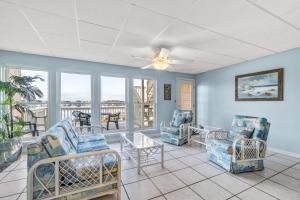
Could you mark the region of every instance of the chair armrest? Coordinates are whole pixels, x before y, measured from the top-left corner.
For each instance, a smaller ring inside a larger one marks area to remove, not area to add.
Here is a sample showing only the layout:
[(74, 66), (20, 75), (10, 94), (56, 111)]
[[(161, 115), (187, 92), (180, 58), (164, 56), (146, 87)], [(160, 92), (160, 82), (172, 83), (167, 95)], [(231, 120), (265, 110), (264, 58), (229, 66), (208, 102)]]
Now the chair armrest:
[[(35, 163), (29, 170), (27, 178), (27, 199), (32, 200), (35, 189), (34, 187), (38, 186), (42, 191), (39, 199), (47, 199), (48, 196), (57, 198), (93, 189), (106, 187), (109, 185), (113, 186), (109, 191), (116, 191), (120, 197), (121, 181), (121, 157), (117, 151), (109, 149), (110, 150), (94, 151), (82, 153), (69, 154), (69, 155), (53, 157), (41, 160)], [(53, 171), (50, 170), (51, 176), (39, 176), (38, 172), (43, 166), (49, 169), (48, 165), (53, 168)], [(105, 156), (114, 156), (116, 160), (113, 160), (108, 164), (104, 162)], [(53, 185), (48, 183), (53, 182)], [(80, 183), (80, 188), (79, 186), (78, 182)], [(103, 191), (104, 193), (108, 191)]]
[(183, 125), (182, 123), (179, 127), (179, 138), (182, 138), (187, 137), (188, 129), (188, 127), (192, 124), (188, 123), (184, 123)]
[(104, 128), (100, 125), (94, 125), (92, 126), (83, 126), (77, 127), (75, 128), (76, 132), (80, 134), (81, 135), (93, 134), (97, 134), (102, 133), (102, 128)]
[(236, 139), (233, 144), (233, 162), (249, 161), (254, 160), (261, 160), (265, 158), (266, 150), (266, 142), (260, 139), (256, 139), (240, 138), (241, 139)]
[(228, 131), (222, 130), (211, 130), (213, 131), (209, 131), (206, 136), (206, 139), (216, 139), (223, 140), (228, 139)]

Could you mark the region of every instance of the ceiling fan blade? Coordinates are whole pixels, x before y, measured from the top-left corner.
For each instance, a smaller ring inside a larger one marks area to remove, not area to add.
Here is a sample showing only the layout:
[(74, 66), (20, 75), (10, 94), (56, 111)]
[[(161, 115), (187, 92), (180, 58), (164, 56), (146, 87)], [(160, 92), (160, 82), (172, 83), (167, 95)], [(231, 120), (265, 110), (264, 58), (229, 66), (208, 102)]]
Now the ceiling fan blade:
[(168, 61), (170, 62), (168, 63), (173, 64), (190, 64), (194, 62), (194, 60), (172, 60), (174, 59)]
[(147, 69), (151, 67), (152, 65), (152, 63), (143, 67), (140, 68), (142, 69)]
[(142, 60), (151, 61), (154, 59), (145, 57), (136, 56), (132, 56), (132, 58)]

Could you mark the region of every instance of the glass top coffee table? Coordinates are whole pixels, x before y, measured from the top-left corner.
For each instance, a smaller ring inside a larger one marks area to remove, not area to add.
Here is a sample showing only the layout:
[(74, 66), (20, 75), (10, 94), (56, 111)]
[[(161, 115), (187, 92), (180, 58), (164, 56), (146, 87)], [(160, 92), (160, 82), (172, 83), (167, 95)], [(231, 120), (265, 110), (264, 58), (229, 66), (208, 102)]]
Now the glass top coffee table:
[(164, 167), (164, 145), (160, 142), (156, 141), (140, 132), (132, 132), (130, 133), (121, 133), (121, 152), (125, 153), (128, 157), (128, 158), (133, 160), (136, 164), (139, 175), (142, 167), (143, 167), (160, 163), (162, 168)]

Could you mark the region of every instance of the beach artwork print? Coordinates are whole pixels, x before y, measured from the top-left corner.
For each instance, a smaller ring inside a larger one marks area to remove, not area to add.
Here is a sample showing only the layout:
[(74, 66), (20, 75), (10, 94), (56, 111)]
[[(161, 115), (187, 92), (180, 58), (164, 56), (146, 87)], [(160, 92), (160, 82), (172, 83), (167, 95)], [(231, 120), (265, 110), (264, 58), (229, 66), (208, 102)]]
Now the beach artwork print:
[(283, 76), (283, 69), (281, 68), (279, 69), (271, 70), (254, 73), (236, 76), (235, 83), (236, 86), (235, 91), (236, 101), (279, 101), (283, 100), (283, 90), (282, 86)]

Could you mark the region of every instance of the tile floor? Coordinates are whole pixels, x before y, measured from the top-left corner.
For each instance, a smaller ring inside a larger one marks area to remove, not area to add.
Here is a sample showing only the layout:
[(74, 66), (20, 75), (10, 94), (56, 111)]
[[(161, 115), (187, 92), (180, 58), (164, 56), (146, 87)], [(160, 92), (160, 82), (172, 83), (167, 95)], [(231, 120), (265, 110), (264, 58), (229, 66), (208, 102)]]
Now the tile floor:
[[(159, 164), (143, 168), (141, 175), (137, 174), (136, 166), (124, 156), (122, 162), (122, 200), (144, 200), (148, 199), (157, 200), (219, 200), (227, 199), (236, 200), (242, 199), (243, 200), (273, 200), (277, 199), (288, 200), (300, 200), (300, 159), (271, 152), (268, 152), (264, 171), (252, 173), (246, 173), (237, 175), (226, 172), (218, 166), (208, 161), (206, 156), (205, 149), (200, 147), (196, 144), (191, 146), (186, 145), (179, 147), (171, 145), (165, 144), (165, 167), (163, 170)], [(10, 166), (0, 174), (0, 200), (26, 200), (26, 178), (27, 174), (26, 163), (26, 156), (22, 156), (22, 158)], [(120, 143), (111, 144), (112, 149), (120, 150)], [(112, 197), (103, 197), (102, 200), (112, 199)]]

